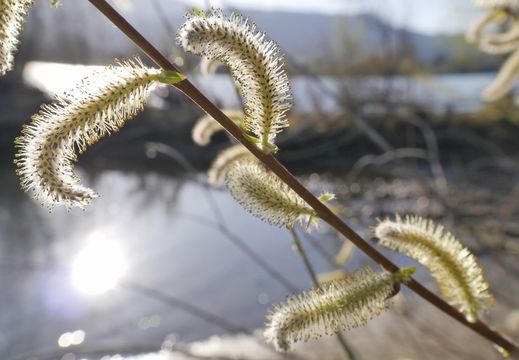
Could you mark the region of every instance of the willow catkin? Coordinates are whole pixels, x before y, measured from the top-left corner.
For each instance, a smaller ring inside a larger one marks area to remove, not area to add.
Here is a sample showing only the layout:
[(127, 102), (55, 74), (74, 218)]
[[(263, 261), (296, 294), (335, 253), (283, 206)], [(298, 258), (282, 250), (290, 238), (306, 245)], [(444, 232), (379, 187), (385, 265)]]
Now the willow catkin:
[(395, 283), (408, 280), (414, 272), (414, 268), (402, 269), (395, 273), (383, 272), (379, 273), (375, 272), (368, 266), (364, 266), (343, 279), (325, 283), (319, 288), (309, 290), (288, 298), (284, 303), (276, 305), (268, 314), (268, 321), (264, 333), (265, 339), (274, 345), (277, 350), (288, 350), (294, 343), (320, 337), (324, 335), (330, 335), (364, 325), (371, 319), (379, 315), (387, 308), (390, 296), (393, 292)]
[(511, 27), (507, 31), (500, 33), (495, 33), (485, 34), (480, 37), (479, 42), (479, 46), (480, 50), (486, 53), (491, 54), (504, 54), (509, 53), (519, 48), (519, 23), (515, 19)]
[[(292, 228), (297, 221), (304, 222), (308, 222), (308, 226), (315, 225), (317, 219), (317, 215), (313, 209), (293, 190), (283, 182), (274, 174), (266, 170), (263, 166), (256, 162), (239, 162), (234, 164), (227, 173), (226, 180), (226, 184), (234, 198), (249, 212), (260, 219), (273, 225), (281, 227)], [(323, 202), (325, 202), (334, 198), (333, 194), (326, 194), (321, 197)]]
[(473, 24), (471, 24), (465, 35), (467, 41), (471, 43), (479, 42), (482, 36), (484, 29), (495, 20), (499, 11), (493, 10), (489, 10), (475, 21)]
[(211, 165), (208, 171), (208, 181), (211, 186), (220, 186), (224, 181), (230, 169), (238, 162), (251, 161), (256, 161), (256, 157), (246, 148), (240, 144), (236, 144), (220, 152)]
[(276, 135), (289, 125), (285, 113), (291, 108), (292, 98), (288, 79), (278, 47), (273, 41), (267, 40), (265, 34), (256, 30), (256, 25), (235, 12), (227, 19), (221, 11), (215, 10), (208, 13), (190, 13), (178, 32), (176, 41), (187, 51), (214, 60), (220, 61), (229, 68), (233, 77), (238, 84), (240, 92), (244, 99), (245, 114), (244, 125), (245, 129), (255, 136), (251, 140), (256, 141), (265, 152), (271, 152), (277, 149), (274, 143)]
[[(213, 135), (217, 132), (223, 130), (223, 127), (215, 120), (210, 115), (206, 114), (199, 119), (195, 124), (192, 130), (192, 138), (195, 143), (201, 146), (205, 146), (209, 144)], [(244, 118), (244, 114), (241, 110), (231, 109), (222, 109), (222, 112), (234, 122), (235, 124), (240, 125), (242, 124)]]
[(488, 290), (488, 284), (483, 277), (483, 271), (476, 262), (476, 258), (449, 232), (440, 225), (436, 225), (432, 221), (414, 216), (408, 216), (403, 219), (397, 216), (394, 221), (387, 219), (379, 223), (374, 230), (374, 234), (379, 240), (379, 244), (386, 247), (404, 254), (414, 259), (427, 268), (438, 284), (443, 295), (451, 304), (459, 308), (466, 316), (468, 321), (476, 321), (478, 310), (485, 310), (491, 305), (493, 299)]
[(217, 60), (211, 59), (204, 57), (202, 57), (202, 58), (199, 65), (200, 69), (200, 73), (207, 76), (209, 75), (213, 75), (217, 72), (219, 67), (223, 64)]
[(473, 0), (473, 3), (478, 6), (485, 8), (518, 8), (519, 6), (519, 0)]
[(484, 90), (482, 96), (485, 101), (494, 101), (499, 99), (506, 95), (513, 85), (519, 73), (519, 46), (506, 60), (501, 67), (496, 77), (492, 83)]
[(480, 50), (488, 54), (496, 55), (501, 54), (507, 54), (514, 51), (514, 50), (519, 49), (519, 39), (506, 42), (500, 42), (495, 40), (488, 36), (485, 36), (480, 40), (479, 47)]
[[(478, 42), (480, 49), (484, 52), (491, 54), (502, 54), (511, 53), (502, 66), (493, 82), (483, 91), (482, 98), (486, 101), (495, 101), (506, 95), (512, 87), (519, 71), (519, 23), (517, 17), (517, 10), (519, 10), (519, 0), (476, 0), (475, 3), (480, 6), (489, 8), (488, 13), (476, 21), (469, 29), (466, 36), (468, 41), (474, 42)], [(495, 21), (498, 21), (507, 25), (508, 29), (499, 33), (483, 33), (485, 27)]]
[(15, 54), (19, 42), (19, 38), (27, 13), (36, 0), (0, 0), (0, 76), (11, 70), (14, 62), (14, 52)]
[(492, 33), (485, 36), (487, 40), (493, 43), (497, 43), (501, 44), (508, 43), (513, 41), (517, 41), (519, 38), (519, 21), (515, 20), (511, 25), (510, 28), (505, 31), (501, 33)]
[(97, 195), (94, 191), (81, 185), (71, 163), (77, 160), (76, 149), (81, 153), (102, 137), (118, 130), (130, 119), (142, 110), (153, 84), (161, 78), (161, 71), (145, 67), (139, 59), (135, 58), (105, 68), (83, 79), (74, 89), (58, 98), (50, 105), (43, 105), (38, 113), (32, 117), (32, 123), (23, 127), (22, 134), (15, 142), (17, 151), (15, 161), (22, 188), (32, 194), (34, 198), (50, 206), (57, 204), (81, 207), (88, 204)]

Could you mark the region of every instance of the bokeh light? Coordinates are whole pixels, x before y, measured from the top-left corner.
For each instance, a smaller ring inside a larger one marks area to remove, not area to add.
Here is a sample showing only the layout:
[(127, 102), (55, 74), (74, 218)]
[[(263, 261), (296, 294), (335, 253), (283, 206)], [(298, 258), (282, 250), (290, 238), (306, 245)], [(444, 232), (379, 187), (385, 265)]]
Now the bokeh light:
[(108, 241), (104, 239), (93, 239), (82, 249), (73, 262), (71, 277), (72, 282), (75, 288), (81, 292), (88, 295), (98, 295), (106, 292), (114, 287), (125, 273), (127, 269), (127, 264), (123, 253), (119, 245), (114, 242)]

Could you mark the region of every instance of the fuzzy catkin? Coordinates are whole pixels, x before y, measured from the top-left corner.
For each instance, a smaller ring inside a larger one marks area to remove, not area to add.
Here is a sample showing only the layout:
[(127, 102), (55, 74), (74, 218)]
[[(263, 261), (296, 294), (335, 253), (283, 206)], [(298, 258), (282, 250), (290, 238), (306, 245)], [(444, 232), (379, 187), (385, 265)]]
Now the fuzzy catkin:
[[(198, 120), (192, 130), (192, 138), (195, 143), (201, 146), (205, 146), (209, 144), (213, 135), (217, 132), (223, 130), (223, 128), (217, 121), (213, 119), (210, 115), (206, 114)], [(234, 122), (238, 125), (242, 124), (244, 116), (243, 112), (241, 110), (231, 109), (222, 109), (222, 112)]]
[(82, 207), (88, 204), (97, 195), (94, 191), (79, 184), (79, 180), (73, 169), (73, 162), (77, 160), (76, 149), (81, 153), (102, 137), (117, 131), (130, 119), (142, 110), (153, 83), (159, 78), (160, 71), (145, 67), (139, 59), (135, 58), (103, 69), (85, 78), (71, 91), (56, 99), (53, 104), (42, 106), (40, 111), (32, 117), (32, 122), (23, 127), (22, 134), (15, 141), (17, 151), (15, 161), (22, 188), (32, 194), (34, 198), (49, 206), (60, 204)]
[(187, 19), (180, 28), (177, 35), (177, 42), (187, 51), (214, 60), (218, 60), (228, 67), (233, 77), (238, 84), (240, 92), (244, 99), (245, 113), (244, 125), (246, 130), (252, 133), (264, 151), (269, 152), (276, 150), (274, 143), (276, 135), (289, 125), (285, 114), (291, 108), (292, 100), (288, 79), (278, 47), (274, 42), (266, 39), (265, 34), (256, 30), (256, 25), (235, 12), (227, 19), (221, 11), (214, 10), (208, 13), (198, 14), (192, 13), (187, 15)]
[(250, 161), (256, 161), (255, 156), (246, 148), (240, 144), (236, 144), (220, 152), (211, 165), (208, 171), (208, 181), (211, 186), (220, 186), (224, 181), (229, 171), (237, 162)]
[(475, 43), (480, 41), (483, 32), (487, 25), (491, 24), (495, 20), (496, 16), (496, 10), (489, 10), (483, 15), (474, 22), (468, 29), (465, 37), (466, 37), (467, 42), (471, 43)]
[(509, 29), (502, 33), (490, 34), (487, 37), (488, 40), (493, 43), (497, 43), (501, 44), (508, 43), (510, 42), (519, 40), (519, 23), (516, 19), (512, 24)]
[[(507, 54), (514, 51), (514, 50), (519, 49), (519, 40), (515, 40), (507, 42), (500, 42), (496, 41), (490, 37), (487, 36), (480, 40), (479, 49), (484, 52), (488, 54), (498, 55), (499, 54)], [(510, 89), (507, 89), (506, 93)]]
[[(519, 25), (516, 12), (518, 11), (519, 0), (510, 0), (506, 1), (502, 0), (484, 1), (475, 1), (478, 5), (489, 8), (488, 13), (476, 21), (468, 30), (466, 37), (469, 42), (478, 42), (480, 50), (486, 53), (493, 54), (502, 54), (511, 53), (502, 66), (493, 82), (483, 91), (482, 98), (486, 101), (495, 101), (506, 95), (512, 87), (519, 72)], [(508, 25), (508, 29), (500, 33), (495, 33), (487, 34), (483, 33), (485, 27), (495, 21)]]
[(297, 221), (303, 222), (307, 220), (309, 221), (316, 216), (315, 212), (297, 193), (284, 183), (274, 174), (268, 171), (261, 165), (255, 162), (237, 162), (227, 173), (226, 180), (226, 184), (234, 198), (249, 212), (260, 219), (273, 225), (281, 227), (292, 228)]
[(511, 27), (507, 31), (500, 33), (493, 33), (481, 35), (479, 37), (479, 46), (480, 50), (486, 53), (491, 54), (502, 54), (509, 53), (519, 48), (519, 23), (515, 19)]
[(398, 282), (408, 280), (414, 272), (414, 268), (402, 269), (395, 273), (383, 272), (379, 273), (375, 272), (368, 266), (364, 266), (343, 279), (325, 283), (321, 287), (309, 290), (288, 298), (286, 302), (276, 305), (267, 315), (268, 321), (264, 333), (267, 342), (273, 343), (277, 350), (288, 350), (294, 343), (320, 337), (324, 335), (330, 335), (364, 325), (371, 319), (379, 315), (387, 308), (388, 299), (394, 290), (394, 284)]
[(19, 38), (27, 13), (36, 0), (0, 0), (0, 76), (11, 70), (14, 62), (14, 52), (15, 54), (19, 42)]
[(379, 223), (374, 230), (374, 234), (379, 240), (379, 244), (386, 247), (404, 254), (414, 259), (427, 268), (438, 284), (443, 295), (451, 304), (459, 308), (466, 316), (468, 321), (476, 321), (478, 310), (485, 310), (492, 304), (493, 298), (488, 290), (488, 284), (484, 278), (483, 271), (476, 262), (476, 258), (449, 232), (440, 225), (436, 225), (432, 221), (414, 216), (408, 216), (403, 219), (397, 216), (394, 222), (388, 219)]
[(506, 60), (501, 67), (496, 77), (492, 83), (484, 90), (482, 96), (485, 101), (494, 101), (499, 99), (506, 95), (513, 85), (519, 73), (519, 46)]
[(473, 0), (473, 3), (478, 6), (485, 8), (518, 8), (519, 6), (519, 0)]

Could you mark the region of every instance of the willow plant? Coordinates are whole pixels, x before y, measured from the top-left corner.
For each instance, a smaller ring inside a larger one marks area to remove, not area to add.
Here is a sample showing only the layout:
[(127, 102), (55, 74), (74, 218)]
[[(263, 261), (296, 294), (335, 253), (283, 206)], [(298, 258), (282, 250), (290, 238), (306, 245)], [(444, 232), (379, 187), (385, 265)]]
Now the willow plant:
[(54, 103), (42, 106), (40, 112), (32, 117), (32, 122), (24, 127), (21, 136), (15, 140), (17, 151), (15, 163), (18, 168), (17, 172), (20, 177), (22, 188), (32, 194), (34, 198), (51, 207), (57, 204), (81, 207), (89, 204), (97, 195), (94, 191), (78, 183), (79, 180), (73, 169), (72, 164), (77, 158), (75, 148), (81, 153), (104, 136), (117, 131), (144, 108), (148, 95), (154, 85), (159, 82), (168, 83), (179, 81), (183, 78), (178, 74), (145, 67), (139, 58), (118, 62), (116, 66), (109, 66), (83, 79), (72, 89), (66, 93), (57, 97)]
[(19, 38), (27, 13), (36, 0), (0, 0), (0, 76), (12, 69), (14, 60), (14, 54), (17, 48), (19, 42)]
[(285, 113), (291, 108), (292, 100), (288, 79), (278, 47), (273, 41), (267, 39), (264, 33), (256, 31), (256, 25), (236, 12), (227, 18), (218, 10), (213, 10), (206, 13), (195, 11), (187, 15), (187, 19), (178, 31), (177, 41), (186, 51), (203, 56), (208, 59), (219, 61), (227, 66), (238, 85), (244, 99), (245, 109), (244, 128), (252, 134), (249, 139), (259, 145), (264, 152), (273, 152), (277, 151), (274, 141), (277, 134), (289, 125)]
[(374, 228), (373, 233), (379, 240), (380, 245), (402, 253), (414, 259), (427, 268), (438, 284), (442, 293), (449, 302), (460, 309), (466, 316), (468, 321), (474, 322), (478, 316), (478, 311), (489, 309), (494, 299), (489, 292), (489, 286), (484, 277), (482, 268), (477, 264), (476, 257), (466, 248), (462, 245), (460, 241), (449, 232), (444, 229), (442, 225), (438, 225), (429, 220), (414, 216), (407, 216), (403, 219), (397, 215), (395, 220), (387, 219), (381, 222)]
[[(219, 10), (190, 12), (177, 33), (177, 41), (185, 50), (222, 63), (228, 67), (244, 100), (243, 123), (240, 127), (206, 98), (139, 33), (104, 0), (88, 0), (94, 5), (149, 55), (162, 69), (145, 67), (139, 59), (127, 60), (108, 67), (84, 79), (73, 89), (57, 98), (53, 104), (43, 106), (16, 141), (17, 153), (15, 161), (23, 188), (44, 203), (72, 206), (85, 206), (96, 196), (93, 191), (79, 184), (71, 164), (77, 157), (75, 149), (83, 152), (100, 138), (118, 130), (141, 111), (152, 88), (159, 83), (172, 85), (185, 93), (239, 141), (243, 149), (237, 147), (220, 156), (228, 188), (237, 201), (252, 214), (271, 224), (291, 228), (297, 221), (311, 225), (322, 219), (348, 238), (385, 270), (377, 273), (365, 267), (344, 279), (325, 284), (319, 289), (306, 291), (271, 309), (265, 336), (279, 349), (288, 349), (294, 342), (337, 332), (363, 324), (386, 308), (388, 299), (401, 282), (444, 312), (511, 353), (517, 350), (516, 346), (476, 318), (465, 319), (465, 314), (472, 316), (489, 297), (486, 284), (480, 276), (481, 271), (471, 256), (439, 228), (425, 223), (382, 223), (378, 235), (387, 245), (409, 237), (404, 230), (413, 225), (417, 226), (412, 242), (413, 252), (401, 244), (389, 247), (415, 257), (426, 266), (440, 283), (470, 288), (461, 300), (445, 290), (443, 294), (459, 308), (453, 307), (411, 278), (414, 269), (400, 269), (365, 241), (334, 213), (327, 203), (335, 197), (331, 193), (316, 197), (272, 156), (279, 149), (275, 143), (277, 134), (289, 125), (286, 115), (292, 104), (289, 82), (278, 47), (249, 20), (236, 13), (227, 17)], [(246, 148), (257, 160), (244, 158)], [(203, 143), (211, 135), (204, 135), (199, 137)]]
[(309, 290), (288, 298), (284, 303), (276, 305), (269, 314), (265, 332), (265, 338), (274, 344), (277, 350), (287, 350), (296, 342), (320, 337), (324, 334), (331, 335), (343, 330), (347, 330), (364, 325), (371, 319), (379, 315), (387, 309), (390, 296), (394, 291), (394, 285), (408, 280), (416, 269), (412, 268), (402, 269), (394, 273), (384, 272), (377, 273), (368, 266), (364, 266), (354, 272), (346, 278), (325, 283), (319, 288)]
[[(510, 54), (503, 64), (496, 77), (492, 83), (482, 92), (482, 98), (487, 101), (495, 101), (505, 96), (513, 86), (519, 73), (519, 2), (516, 0), (474, 0), (475, 4), (486, 9), (486, 13), (479, 18), (474, 23), (468, 30), (466, 35), (467, 41), (478, 44), (480, 49), (484, 52), (490, 54)], [(496, 33), (489, 33), (485, 31), (490, 25), (497, 25), (501, 31)]]
[[(199, 119), (194, 126), (192, 131), (192, 135), (193, 141), (197, 144), (201, 146), (205, 146), (209, 144), (213, 135), (218, 132), (224, 130), (222, 126), (209, 115), (206, 114)], [(244, 115), (241, 110), (231, 109), (223, 109), (224, 114), (240, 126), (243, 124)]]

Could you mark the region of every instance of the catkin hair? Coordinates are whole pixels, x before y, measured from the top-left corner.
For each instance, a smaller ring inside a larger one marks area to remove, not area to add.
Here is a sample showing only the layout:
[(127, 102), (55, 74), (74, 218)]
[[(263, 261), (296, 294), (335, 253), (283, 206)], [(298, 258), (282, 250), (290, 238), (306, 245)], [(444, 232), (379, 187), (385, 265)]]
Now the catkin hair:
[(414, 272), (414, 268), (403, 269), (395, 273), (383, 272), (379, 273), (375, 272), (368, 266), (364, 266), (343, 279), (325, 283), (321, 287), (309, 290), (288, 298), (286, 302), (276, 305), (267, 316), (268, 320), (264, 334), (267, 342), (273, 343), (277, 350), (288, 350), (294, 343), (320, 337), (324, 335), (330, 335), (364, 325), (371, 319), (379, 315), (387, 308), (388, 299), (393, 292), (395, 283), (409, 279)]
[(404, 254), (414, 259), (427, 268), (438, 284), (443, 295), (451, 304), (458, 307), (466, 316), (469, 321), (476, 321), (478, 310), (485, 310), (491, 305), (493, 299), (488, 290), (488, 284), (483, 277), (483, 271), (478, 265), (474, 256), (449, 232), (440, 225), (436, 225), (432, 221), (413, 216), (408, 216), (403, 219), (397, 216), (394, 221), (387, 219), (379, 223), (374, 230), (374, 234), (379, 240), (379, 244), (386, 247)]
[(484, 90), (482, 96), (485, 101), (494, 101), (499, 99), (506, 95), (513, 85), (519, 73), (519, 46), (506, 60), (501, 67), (496, 77), (492, 83)]
[(94, 191), (79, 184), (79, 180), (73, 169), (72, 163), (77, 160), (76, 149), (81, 153), (102, 137), (118, 130), (130, 119), (142, 110), (152, 85), (159, 77), (160, 71), (145, 67), (139, 59), (135, 59), (117, 63), (115, 66), (109, 66), (85, 78), (69, 92), (59, 97), (51, 105), (43, 105), (39, 113), (33, 116), (30, 124), (23, 127), (21, 136), (17, 138), (15, 143), (17, 151), (15, 161), (23, 189), (31, 193), (34, 198), (48, 205), (61, 204), (81, 207), (88, 204), (97, 195)]
[(208, 171), (208, 181), (211, 186), (220, 186), (224, 181), (230, 169), (238, 162), (251, 161), (256, 161), (255, 156), (246, 148), (240, 144), (236, 144), (220, 152), (211, 165)]
[(18, 46), (20, 33), (28, 11), (36, 0), (0, 0), (0, 76), (11, 70), (13, 66), (14, 58), (14, 54)]
[(472, 24), (467, 31), (466, 36), (466, 40), (471, 43), (475, 43), (481, 40), (484, 29), (495, 20), (497, 11), (495, 10), (489, 10)]
[(519, 7), (519, 0), (473, 0), (473, 3), (478, 6), (486, 8), (515, 8)]
[(277, 134), (289, 124), (285, 113), (291, 108), (292, 98), (288, 79), (278, 47), (273, 41), (267, 39), (264, 33), (257, 31), (254, 23), (236, 13), (226, 18), (221, 11), (214, 10), (208, 13), (198, 14), (192, 13), (187, 15), (187, 19), (180, 28), (177, 35), (177, 41), (186, 51), (212, 59), (220, 61), (228, 67), (239, 88), (240, 93), (244, 99), (244, 110), (245, 114), (244, 125), (246, 130), (252, 133), (264, 151), (275, 151), (274, 141)]
[(302, 221), (309, 220), (316, 215), (313, 209), (293, 190), (284, 183), (275, 175), (267, 170), (259, 164), (255, 162), (237, 162), (227, 173), (226, 180), (226, 184), (234, 198), (248, 211), (255, 216), (273, 225), (281, 227), (292, 228), (297, 220)]
[[(201, 146), (205, 146), (209, 144), (213, 135), (217, 132), (223, 130), (223, 128), (217, 121), (213, 119), (210, 115), (206, 114), (199, 119), (196, 123), (192, 131), (192, 138), (195, 143)], [(229, 109), (222, 109), (222, 112), (234, 122), (238, 125), (241, 125), (243, 121), (244, 115), (241, 110)]]

